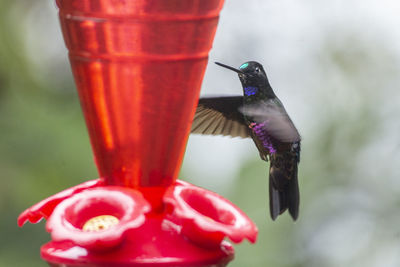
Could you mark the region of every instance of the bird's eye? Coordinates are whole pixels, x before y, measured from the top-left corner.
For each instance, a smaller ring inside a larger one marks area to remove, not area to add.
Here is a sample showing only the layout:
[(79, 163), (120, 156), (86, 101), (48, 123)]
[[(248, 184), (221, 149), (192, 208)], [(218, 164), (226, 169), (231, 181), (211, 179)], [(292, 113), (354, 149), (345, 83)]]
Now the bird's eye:
[(256, 67), (255, 70), (257, 73), (260, 72), (260, 68), (258, 67)]

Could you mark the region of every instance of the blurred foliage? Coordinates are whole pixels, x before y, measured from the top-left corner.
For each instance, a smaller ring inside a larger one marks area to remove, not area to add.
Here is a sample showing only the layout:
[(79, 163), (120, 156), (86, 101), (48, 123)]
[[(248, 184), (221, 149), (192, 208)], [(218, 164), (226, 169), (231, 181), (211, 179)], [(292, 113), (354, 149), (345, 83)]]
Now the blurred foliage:
[[(9, 1), (1, 0), (0, 5), (0, 163), (0, 211), (3, 215), (0, 221), (0, 266), (44, 266), (39, 255), (39, 247), (50, 239), (44, 229), (44, 224), (36, 225), (26, 225), (23, 229), (19, 229), (16, 224), (16, 219), (21, 211), (40, 200), (65, 188), (76, 184), (88, 178), (93, 178), (97, 176), (92, 159), (91, 149), (80, 110), (79, 103), (69, 72), (61, 74), (67, 77), (69, 81), (66, 85), (54, 87), (54, 81), (36, 76), (36, 68), (28, 55), (26, 35), (29, 12), (33, 12), (33, 6), (37, 4), (47, 8), (45, 1)], [(45, 72), (40, 74), (44, 76), (58, 70), (47, 66), (43, 66)], [(46, 51), (38, 51), (38, 56)], [(67, 65), (66, 56), (63, 63)]]
[[(299, 125), (304, 137), (300, 169), (301, 211), (299, 221), (294, 224), (286, 214), (273, 223), (269, 218), (267, 206), (267, 166), (256, 153), (243, 163), (229, 190), (223, 194), (244, 210), (259, 226), (259, 236), (256, 246), (246, 243), (236, 246), (236, 259), (228, 266), (400, 266), (400, 216), (398, 210), (400, 203), (399, 169), (400, 161), (398, 132), (400, 108), (398, 89), (399, 53), (379, 37), (374, 37), (345, 27), (330, 28), (321, 34), (310, 49), (307, 72), (298, 65), (303, 82), (298, 83), (297, 105), (306, 115)], [(44, 0), (0, 0), (0, 212), (4, 215), (0, 221), (0, 266), (44, 266), (39, 255), (39, 247), (49, 239), (42, 222), (38, 225), (26, 224), (22, 230), (17, 227), (16, 218), (21, 211), (40, 200), (63, 189), (97, 176), (85, 127), (68, 64), (66, 53), (56, 21), (56, 11), (53, 5)], [(262, 53), (262, 48), (255, 47), (252, 53)], [(186, 170), (182, 177), (191, 177), (190, 170)], [(236, 44), (238, 50), (243, 49), (242, 45)]]

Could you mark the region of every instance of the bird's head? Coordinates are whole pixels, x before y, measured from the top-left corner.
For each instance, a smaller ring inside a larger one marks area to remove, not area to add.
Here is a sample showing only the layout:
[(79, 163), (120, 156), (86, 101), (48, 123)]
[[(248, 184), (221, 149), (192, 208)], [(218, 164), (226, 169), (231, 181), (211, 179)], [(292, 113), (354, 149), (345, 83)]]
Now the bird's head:
[(262, 89), (266, 87), (270, 88), (267, 76), (263, 67), (260, 63), (253, 61), (249, 61), (244, 63), (237, 69), (233, 67), (217, 62), (215, 63), (218, 65), (231, 70), (237, 73), (242, 84), (244, 88), (252, 88), (256, 87), (257, 88)]

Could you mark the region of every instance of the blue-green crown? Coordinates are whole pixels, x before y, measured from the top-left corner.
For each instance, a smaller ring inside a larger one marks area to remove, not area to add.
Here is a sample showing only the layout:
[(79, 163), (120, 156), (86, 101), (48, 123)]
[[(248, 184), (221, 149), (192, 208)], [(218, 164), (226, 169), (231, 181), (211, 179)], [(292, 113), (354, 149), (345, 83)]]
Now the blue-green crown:
[(247, 68), (249, 64), (247, 63), (242, 64), (239, 68), (239, 69), (243, 69)]

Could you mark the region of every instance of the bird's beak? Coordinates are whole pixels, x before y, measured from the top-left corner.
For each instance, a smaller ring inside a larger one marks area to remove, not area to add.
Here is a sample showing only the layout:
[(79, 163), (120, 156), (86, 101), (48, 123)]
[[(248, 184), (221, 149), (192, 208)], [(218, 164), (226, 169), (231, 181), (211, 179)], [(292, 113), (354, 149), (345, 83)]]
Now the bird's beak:
[(220, 66), (231, 70), (238, 73), (238, 74), (242, 74), (244, 73), (240, 70), (224, 64), (217, 62), (214, 63)]

